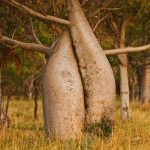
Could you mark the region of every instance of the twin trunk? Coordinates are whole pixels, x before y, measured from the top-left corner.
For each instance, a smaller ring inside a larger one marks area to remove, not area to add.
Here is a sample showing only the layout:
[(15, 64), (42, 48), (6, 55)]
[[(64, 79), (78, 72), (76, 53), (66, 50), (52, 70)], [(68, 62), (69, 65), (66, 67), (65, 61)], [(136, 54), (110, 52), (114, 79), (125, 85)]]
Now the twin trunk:
[[(48, 136), (52, 137), (69, 138), (75, 138), (80, 136), (82, 132), (81, 131), (85, 122), (85, 115), (86, 117), (86, 121), (88, 124), (100, 122), (103, 117), (107, 117), (108, 119), (112, 119), (113, 114), (114, 110), (115, 88), (115, 82), (111, 67), (98, 42), (84, 14), (78, 1), (79, 0), (68, 0), (69, 9), (69, 18), (73, 25), (71, 27), (71, 32), (76, 55), (78, 62), (78, 66), (75, 58), (72, 47), (71, 39), (68, 32), (65, 32), (57, 43), (55, 47), (55, 53), (49, 58), (44, 75), (43, 82), (43, 105), (45, 124), (46, 129)], [(84, 101), (86, 105), (86, 116), (85, 114)], [(82, 84), (84, 88), (84, 95), (83, 91)]]
[(107, 117), (111, 119), (112, 119), (111, 116), (113, 116), (114, 109), (114, 105), (113, 105), (115, 97), (115, 81), (113, 73), (111, 67), (98, 42), (90, 26), (80, 5), (78, 1), (79, 0), (68, 0), (69, 10), (69, 18), (73, 25), (71, 28), (71, 30), (73, 41), (76, 51), (75, 50), (77, 57), (78, 61), (84, 88), (85, 93), (86, 111), (86, 115), (87, 113), (86, 119), (87, 123), (93, 123), (100, 122), (102, 118), (103, 117)]
[(81, 80), (79, 73), (78, 68), (75, 57), (73, 52), (71, 40), (69, 35), (68, 32), (64, 32), (60, 39), (59, 40), (55, 48), (56, 52), (50, 57), (46, 66), (46, 68), (43, 79), (43, 105), (45, 125), (46, 131), (48, 136), (52, 137), (63, 138), (75, 138), (80, 137), (82, 127), (83, 127), (85, 115), (84, 110), (84, 105), (83, 90)]

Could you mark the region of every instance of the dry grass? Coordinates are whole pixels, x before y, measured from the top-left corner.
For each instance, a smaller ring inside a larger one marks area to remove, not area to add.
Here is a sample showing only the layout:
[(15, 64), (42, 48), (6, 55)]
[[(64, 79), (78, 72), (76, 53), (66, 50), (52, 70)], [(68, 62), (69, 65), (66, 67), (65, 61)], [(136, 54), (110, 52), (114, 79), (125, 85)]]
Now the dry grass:
[(34, 105), (32, 101), (22, 101), (12, 100), (10, 103), (9, 115), (11, 119), (12, 123), (12, 128), (6, 130), (0, 131), (0, 150), (57, 150), (88, 150), (92, 149), (97, 150), (149, 150), (150, 148), (150, 109), (143, 109), (140, 103), (132, 103), (131, 107), (132, 111), (132, 119), (125, 122), (121, 121), (119, 115), (120, 111), (119, 108), (119, 104), (116, 104), (117, 111), (116, 114), (116, 121), (114, 129), (112, 134), (109, 138), (105, 138), (95, 137), (91, 135), (86, 135), (82, 140), (78, 141), (51, 141), (46, 139), (45, 137), (43, 125), (41, 100), (39, 102), (39, 110), (38, 112), (39, 120), (35, 123), (33, 119), (33, 107)]

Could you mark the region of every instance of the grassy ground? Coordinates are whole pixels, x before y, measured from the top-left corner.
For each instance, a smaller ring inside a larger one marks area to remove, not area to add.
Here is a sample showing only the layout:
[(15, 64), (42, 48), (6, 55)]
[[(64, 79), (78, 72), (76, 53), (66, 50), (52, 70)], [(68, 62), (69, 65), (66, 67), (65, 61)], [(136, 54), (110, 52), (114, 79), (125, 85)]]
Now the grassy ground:
[(10, 104), (9, 113), (10, 118), (12, 122), (12, 129), (7, 129), (0, 131), (0, 150), (57, 150), (88, 150), (92, 149), (97, 150), (149, 150), (150, 148), (150, 107), (141, 107), (140, 103), (131, 103), (132, 113), (132, 119), (125, 122), (121, 121), (119, 116), (120, 112), (119, 108), (119, 104), (116, 104), (116, 121), (114, 129), (112, 134), (109, 138), (105, 138), (95, 137), (91, 135), (86, 135), (82, 140), (78, 141), (51, 141), (46, 139), (44, 132), (43, 123), (42, 110), (41, 101), (39, 101), (38, 120), (37, 122), (34, 122), (33, 115), (33, 109), (34, 105), (32, 101), (23, 101), (11, 100)]

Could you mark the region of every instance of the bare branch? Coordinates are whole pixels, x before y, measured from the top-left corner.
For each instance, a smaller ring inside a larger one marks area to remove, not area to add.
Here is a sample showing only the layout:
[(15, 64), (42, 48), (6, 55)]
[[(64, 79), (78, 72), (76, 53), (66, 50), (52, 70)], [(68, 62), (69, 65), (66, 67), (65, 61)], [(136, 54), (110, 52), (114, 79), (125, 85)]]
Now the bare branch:
[(101, 19), (99, 20), (98, 21), (93, 29), (93, 32), (95, 32), (97, 28), (102, 21), (108, 17), (106, 16)]
[(112, 14), (110, 12), (109, 16), (112, 27), (115, 34), (115, 35), (119, 35), (119, 30), (117, 25), (113, 18)]
[[(100, 10), (114, 10), (114, 8), (109, 8), (111, 9), (107, 8), (105, 8), (113, 2), (113, 0), (107, 0), (105, 1), (104, 2), (100, 8), (99, 8), (91, 14), (88, 18), (92, 18), (94, 16), (98, 13), (99, 13)], [(118, 8), (117, 7), (117, 9), (118, 9)]]
[(147, 45), (146, 45), (138, 47), (132, 47), (122, 48), (116, 49), (106, 50), (104, 51), (105, 55), (110, 56), (108, 55), (113, 55), (124, 54), (136, 52), (142, 52), (150, 50), (150, 44), (149, 44)]
[(126, 31), (126, 29), (129, 22), (131, 18), (132, 17), (127, 17), (123, 22), (121, 27), (121, 31), (120, 42), (120, 47), (123, 48), (125, 47)]
[(31, 17), (30, 16), (31, 28), (31, 29), (33, 37), (37, 44), (43, 45), (40, 41), (36, 35), (35, 31), (34, 30), (33, 22)]
[(114, 40), (114, 44), (115, 48), (118, 48), (119, 46), (119, 42), (118, 44), (119, 38), (119, 30), (117, 24), (114, 20), (113, 16), (110, 12), (109, 16), (110, 22), (111, 23), (110, 27), (114, 33), (115, 37)]
[(29, 15), (39, 18), (43, 20), (53, 21), (59, 23), (59, 24), (63, 24), (69, 26), (71, 25), (71, 22), (70, 21), (59, 18), (49, 15), (44, 15), (29, 8), (24, 5), (23, 5), (19, 3), (14, 0), (3, 0), (4, 2), (12, 6), (17, 8), (22, 11), (23, 11)]
[(50, 47), (47, 47), (39, 44), (31, 43), (26, 43), (15, 40), (2, 35), (0, 35), (0, 42), (3, 43), (11, 45), (17, 47), (24, 49), (35, 51), (43, 53), (49, 55), (52, 50)]

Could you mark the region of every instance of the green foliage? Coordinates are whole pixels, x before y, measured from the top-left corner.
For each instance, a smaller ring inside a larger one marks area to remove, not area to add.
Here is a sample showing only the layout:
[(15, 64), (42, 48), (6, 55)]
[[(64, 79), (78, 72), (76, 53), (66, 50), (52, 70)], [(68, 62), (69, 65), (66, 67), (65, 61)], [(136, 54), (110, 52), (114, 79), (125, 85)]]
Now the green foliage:
[(22, 49), (20, 48), (15, 48), (15, 51), (16, 55), (21, 56), (22, 54)]
[(8, 71), (9, 69), (9, 74), (15, 77), (16, 71), (16, 66), (14, 62), (10, 62), (7, 66)]
[(15, 31), (15, 34), (20, 35), (24, 33), (25, 31), (26, 30), (22, 27), (20, 26), (18, 26)]
[(37, 35), (39, 39), (42, 43), (47, 45), (51, 45), (53, 40), (53, 36), (49, 31), (48, 33), (49, 30), (47, 26), (42, 22), (36, 22), (35, 25), (35, 30), (36, 30), (40, 31), (37, 33)]

